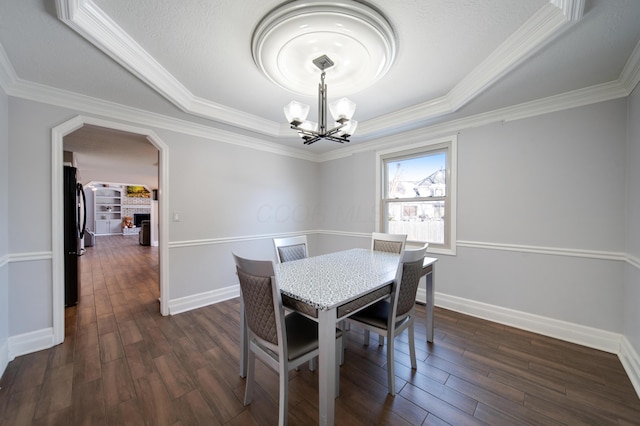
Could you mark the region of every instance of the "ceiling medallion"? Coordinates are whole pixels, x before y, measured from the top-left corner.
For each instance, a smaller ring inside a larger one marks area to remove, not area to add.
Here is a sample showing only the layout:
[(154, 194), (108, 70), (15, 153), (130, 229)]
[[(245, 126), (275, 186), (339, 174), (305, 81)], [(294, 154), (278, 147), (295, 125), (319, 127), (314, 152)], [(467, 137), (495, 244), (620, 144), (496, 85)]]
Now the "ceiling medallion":
[(332, 95), (339, 96), (357, 92), (369, 86), (387, 73), (395, 60), (397, 48), (394, 32), (390, 23), (380, 12), (362, 2), (343, 0), (336, 2), (304, 0), (284, 3), (263, 18), (254, 31), (252, 42), (252, 55), (257, 66), (268, 78), (280, 87), (301, 95), (314, 95), (317, 89), (318, 68), (314, 65), (313, 60), (323, 55), (329, 56), (335, 65), (326, 73), (331, 82)]

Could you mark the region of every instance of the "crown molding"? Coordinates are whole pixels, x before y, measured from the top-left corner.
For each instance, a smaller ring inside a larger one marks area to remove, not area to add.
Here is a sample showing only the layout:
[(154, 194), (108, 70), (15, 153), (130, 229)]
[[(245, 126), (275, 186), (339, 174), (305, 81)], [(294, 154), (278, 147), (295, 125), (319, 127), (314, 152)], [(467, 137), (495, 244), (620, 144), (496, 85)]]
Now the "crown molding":
[(4, 48), (0, 42), (0, 87), (2, 87), (5, 93), (9, 93), (9, 91), (15, 84), (17, 80), (16, 73), (5, 52)]
[(584, 11), (584, 0), (575, 1), (573, 0), (550, 0), (551, 3), (563, 11), (567, 19), (574, 21), (581, 19)]
[[(440, 98), (435, 99), (379, 117), (374, 121), (367, 121), (359, 124), (358, 136), (367, 136), (386, 129), (435, 118), (455, 112), (482, 93), (493, 84), (562, 33), (581, 18), (585, 0), (566, 0), (559, 6), (551, 2), (546, 4), (539, 10), (523, 25), (518, 29), (449, 92)], [(573, 16), (567, 16), (567, 10), (572, 10)]]
[[(148, 53), (91, 0), (56, 0), (57, 13), (60, 20), (143, 81), (182, 110), (188, 113), (240, 127), (274, 137), (287, 137), (280, 124), (195, 96)], [(585, 0), (550, 0), (445, 96), (371, 120), (360, 122), (358, 136), (373, 138), (380, 132), (393, 128), (405, 127), (413, 123), (435, 118), (456, 111), (483, 92), (492, 84), (524, 61), (582, 17)]]
[[(365, 143), (343, 146), (330, 152), (319, 154), (266, 141), (163, 115), (35, 83), (25, 81), (18, 78), (0, 43), (0, 85), (7, 95), (67, 108), (84, 113), (94, 114), (114, 119), (177, 132), (272, 153), (315, 162), (324, 162), (349, 156), (361, 152), (388, 148), (426, 137), (438, 137), (457, 132), (463, 129), (476, 127), (500, 121), (512, 121), (629, 96), (640, 81), (640, 43), (639, 41), (617, 80), (589, 87), (472, 116), (423, 127), (409, 131), (371, 139)], [(281, 124), (281, 129), (287, 128)]]
[(459, 132), (464, 129), (474, 128), (497, 122), (508, 122), (602, 102), (628, 96), (630, 92), (618, 80), (545, 98), (466, 117), (416, 129), (406, 132), (387, 136), (370, 141), (365, 144), (353, 145), (318, 155), (318, 161), (323, 162), (346, 157), (361, 152), (390, 148), (415, 142), (429, 138), (435, 138)]
[(640, 40), (636, 45), (632, 53), (626, 63), (617, 81), (621, 84), (628, 96), (633, 91), (640, 81)]
[[(312, 161), (317, 161), (317, 155), (313, 153), (302, 149), (292, 148), (253, 137), (242, 135), (232, 132), (171, 117), (92, 97), (39, 84), (17, 79), (4, 91), (10, 96), (53, 105), (70, 109), (85, 114), (93, 114), (124, 122), (134, 122), (140, 125), (168, 130), (199, 137), (281, 155)], [(3, 69), (1, 62), (2, 58), (0, 55), (0, 73)]]
[(87, 40), (144, 82), (183, 111), (195, 115), (252, 130), (271, 136), (279, 136), (279, 124), (202, 98), (196, 97), (132, 38), (114, 21), (91, 0), (56, 0), (56, 6), (59, 19)]
[(0, 77), (5, 93), (11, 96), (67, 108), (84, 113), (93, 114), (125, 122), (134, 122), (138, 124), (177, 132), (272, 153), (315, 162), (324, 162), (346, 157), (361, 152), (388, 148), (428, 137), (437, 137), (458, 132), (463, 129), (472, 128), (501, 121), (512, 121), (587, 105), (628, 96), (637, 84), (640, 76), (640, 42), (634, 52), (618, 80), (480, 114), (420, 128), (410, 131), (387, 136), (356, 145), (344, 146), (321, 155), (305, 150), (287, 147), (282, 145), (190, 122), (95, 98), (18, 79), (15, 74), (0, 44)]

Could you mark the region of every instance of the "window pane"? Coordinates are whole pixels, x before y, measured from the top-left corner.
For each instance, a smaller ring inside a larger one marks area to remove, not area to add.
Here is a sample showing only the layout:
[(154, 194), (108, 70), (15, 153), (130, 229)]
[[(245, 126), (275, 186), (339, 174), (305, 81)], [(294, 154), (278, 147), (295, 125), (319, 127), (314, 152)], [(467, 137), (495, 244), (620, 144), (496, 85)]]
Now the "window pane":
[(444, 244), (445, 228), (445, 201), (404, 201), (400, 202), (390, 201), (386, 204), (388, 205), (387, 228), (389, 233), (398, 234), (407, 234), (407, 240), (427, 242), (437, 244)]
[(395, 160), (390, 160), (386, 162), (386, 181), (387, 199), (425, 197), (442, 197), (446, 196), (446, 154), (442, 152), (432, 154), (418, 157)]

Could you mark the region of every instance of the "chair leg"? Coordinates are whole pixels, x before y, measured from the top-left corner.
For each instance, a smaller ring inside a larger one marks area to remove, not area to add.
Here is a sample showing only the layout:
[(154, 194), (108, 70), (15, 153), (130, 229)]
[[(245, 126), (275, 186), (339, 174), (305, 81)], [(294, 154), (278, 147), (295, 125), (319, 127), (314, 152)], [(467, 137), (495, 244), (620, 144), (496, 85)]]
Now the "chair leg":
[(370, 334), (369, 330), (365, 329), (364, 332), (364, 345), (367, 346), (369, 345), (370, 335)]
[(410, 353), (411, 365), (412, 369), (417, 369), (416, 354), (415, 349), (414, 326), (413, 319), (409, 320), (411, 321), (408, 327), (408, 331), (409, 343)]
[(309, 360), (309, 370), (313, 372), (314, 371), (316, 370), (316, 365), (317, 357), (315, 357)]
[(288, 370), (281, 360), (280, 366), (279, 379), (279, 418), (278, 422), (279, 426), (284, 426), (287, 424), (288, 410)]
[(387, 364), (388, 386), (388, 391), (391, 396), (395, 396), (395, 377), (394, 346), (395, 337), (390, 333), (387, 340)]
[(385, 339), (384, 335), (381, 335), (381, 333), (378, 337), (378, 342), (379, 346), (383, 346), (384, 344)]
[[(338, 328), (343, 331), (342, 332), (343, 339), (345, 339), (345, 337), (350, 329), (350, 325), (349, 321), (343, 320), (338, 323)], [(342, 346), (342, 350), (339, 357), (340, 361), (340, 365), (344, 365), (344, 354), (346, 347), (346, 340)]]
[(253, 388), (255, 377), (254, 373), (255, 371), (255, 355), (250, 347), (247, 356), (247, 372), (245, 382), (245, 387), (244, 406), (248, 405), (252, 402), (252, 398)]
[[(339, 337), (336, 342), (336, 351), (335, 355), (336, 359), (341, 359), (342, 355), (344, 352), (343, 346), (344, 342), (343, 341), (343, 337)], [(340, 367), (336, 365), (335, 372), (335, 387), (334, 396), (336, 399), (339, 395), (339, 393), (340, 385), (339, 387), (340, 373)], [(342, 360), (339, 364), (342, 365)]]

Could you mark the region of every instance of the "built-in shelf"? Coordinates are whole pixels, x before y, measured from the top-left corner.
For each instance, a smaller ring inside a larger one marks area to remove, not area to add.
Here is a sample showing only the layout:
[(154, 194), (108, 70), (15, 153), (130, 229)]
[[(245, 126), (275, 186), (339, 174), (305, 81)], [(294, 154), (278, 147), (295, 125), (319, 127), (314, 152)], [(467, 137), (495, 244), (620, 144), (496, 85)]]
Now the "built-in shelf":
[(122, 187), (109, 185), (105, 185), (97, 187), (94, 193), (94, 203), (95, 235), (109, 235), (122, 233)]

